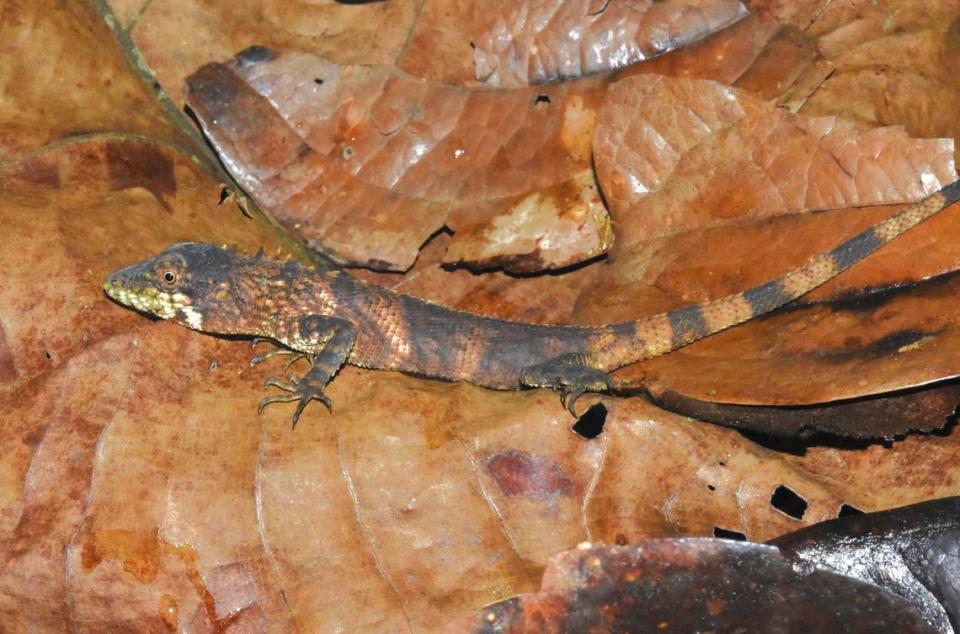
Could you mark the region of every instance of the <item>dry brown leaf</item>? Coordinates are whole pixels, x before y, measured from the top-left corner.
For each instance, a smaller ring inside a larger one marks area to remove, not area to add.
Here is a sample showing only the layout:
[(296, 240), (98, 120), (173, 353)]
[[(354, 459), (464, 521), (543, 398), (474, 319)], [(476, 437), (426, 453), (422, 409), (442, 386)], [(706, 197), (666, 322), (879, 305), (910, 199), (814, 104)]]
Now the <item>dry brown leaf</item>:
[(709, 79), (726, 84), (733, 84), (752, 68), (782, 27), (779, 23), (762, 19), (758, 14), (752, 13), (735, 24), (706, 39), (645, 62), (627, 67), (616, 75), (621, 78), (641, 74), (652, 74), (693, 79)]
[(39, 12), (33, 3), (4, 2), (0, 24), (0, 55), (5, 60), (32, 60), (32, 63), (5, 63), (0, 71), (0, 81), (5, 97), (0, 104), (0, 150), (0, 166), (9, 167), (10, 162), (23, 159), (40, 146), (105, 131), (125, 135), (146, 135), (160, 143), (184, 143), (163, 103), (158, 103), (142, 81), (127, 68), (123, 50), (106, 24), (91, 11), (77, 4), (61, 3), (45, 3)]
[(232, 174), (278, 223), (336, 261), (384, 270), (407, 270), (413, 263), (423, 242), (446, 225), (456, 232), (447, 260), (482, 268), (496, 266), (522, 272), (569, 266), (604, 253), (611, 239), (608, 219), (589, 170), (590, 140), (603, 87), (597, 82), (508, 91), (476, 90), (428, 84), (387, 67), (343, 66), (303, 53), (276, 54), (260, 47), (244, 51), (228, 64), (208, 64), (191, 76), (189, 102)]
[(848, 0), (831, 4), (809, 27), (808, 32), (819, 38), (821, 53), (837, 69), (805, 104), (803, 111), (812, 115), (835, 114), (876, 126), (893, 124), (904, 125), (910, 134), (916, 136), (953, 136), (960, 133), (955, 113), (960, 105), (960, 88), (956, 80), (960, 65), (957, 60), (960, 49), (960, 24), (957, 20), (960, 4), (955, 0), (925, 0), (909, 3), (881, 0), (867, 4)]
[(414, 0), (395, 0), (365, 4), (343, 4), (330, 0), (304, 2), (300, 0), (275, 0), (265, 3), (258, 0), (238, 0), (229, 2), (201, 0), (166, 0), (162, 2), (144, 2), (140, 0), (116, 0), (110, 3), (117, 26), (127, 32), (149, 70), (177, 104), (183, 104), (185, 92), (184, 78), (205, 63), (229, 57), (246, 46), (257, 44), (270, 47), (306, 50), (328, 57), (342, 64), (365, 63), (390, 64), (402, 50), (422, 2)]

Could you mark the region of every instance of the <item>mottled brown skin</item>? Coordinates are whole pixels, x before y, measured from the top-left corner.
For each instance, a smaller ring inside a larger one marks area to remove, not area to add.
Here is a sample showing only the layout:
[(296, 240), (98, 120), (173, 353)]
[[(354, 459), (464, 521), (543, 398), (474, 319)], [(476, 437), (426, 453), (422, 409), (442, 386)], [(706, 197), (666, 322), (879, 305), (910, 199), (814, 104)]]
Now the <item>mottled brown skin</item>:
[(270, 338), (286, 348), (254, 357), (253, 364), (275, 354), (288, 353), (307, 358), (312, 365), (302, 379), (285, 382), (270, 378), (266, 383), (284, 392), (261, 400), (261, 408), (273, 402), (299, 401), (293, 416), (294, 425), (311, 398), (331, 405), (323, 390), (344, 363), (366, 368), (401, 371), (438, 379), (468, 382), (495, 389), (549, 387), (562, 392), (572, 413), (576, 398), (585, 391), (604, 392), (612, 388), (608, 372), (639, 360), (663, 354), (696, 340), (775, 309), (814, 289), (894, 238), (960, 198), (960, 180), (777, 279), (741, 293), (632, 322), (592, 327), (535, 325), (478, 316), (453, 310), (357, 280), (342, 271), (320, 271), (293, 261), (279, 261), (260, 254), (251, 257), (233, 248), (199, 243), (177, 243), (158, 255), (109, 275), (103, 285), (108, 295), (122, 303), (204, 332)]

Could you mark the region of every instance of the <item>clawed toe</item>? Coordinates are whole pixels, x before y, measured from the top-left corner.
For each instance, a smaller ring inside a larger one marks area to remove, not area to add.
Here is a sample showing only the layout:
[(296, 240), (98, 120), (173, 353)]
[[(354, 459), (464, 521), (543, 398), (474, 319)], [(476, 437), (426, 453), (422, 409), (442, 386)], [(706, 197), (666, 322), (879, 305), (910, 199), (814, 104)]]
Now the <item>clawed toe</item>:
[(282, 348), (276, 348), (254, 356), (248, 364), (252, 367), (262, 362), (275, 356), (286, 355), (292, 356), (285, 364), (285, 369), (289, 369), (292, 365), (300, 360), (305, 358), (309, 360), (311, 358), (307, 354)]
[(274, 377), (269, 377), (264, 381), (263, 388), (274, 387), (287, 392), (296, 392), (298, 384), (295, 377), (288, 374), (289, 383), (284, 383)]
[(262, 398), (258, 405), (258, 414), (263, 412), (264, 409), (269, 405), (275, 403), (297, 401), (300, 397), (294, 394), (284, 394), (280, 395), (275, 395)]
[(297, 381), (296, 377), (288, 374), (289, 383), (285, 383), (273, 377), (268, 378), (264, 383), (264, 388), (273, 387), (288, 393), (265, 397), (259, 402), (258, 413), (262, 413), (265, 407), (274, 403), (282, 403), (299, 401), (291, 420), (292, 427), (295, 428), (304, 409), (311, 400), (317, 400), (321, 402), (332, 412), (332, 402), (325, 394), (322, 387), (317, 386), (306, 380)]
[(530, 387), (538, 387), (549, 388), (560, 393), (562, 406), (576, 418), (576, 403), (580, 396), (587, 392), (608, 392), (611, 388), (610, 376), (605, 372), (588, 366), (575, 364), (563, 359), (556, 359), (525, 369), (521, 375), (521, 384)]

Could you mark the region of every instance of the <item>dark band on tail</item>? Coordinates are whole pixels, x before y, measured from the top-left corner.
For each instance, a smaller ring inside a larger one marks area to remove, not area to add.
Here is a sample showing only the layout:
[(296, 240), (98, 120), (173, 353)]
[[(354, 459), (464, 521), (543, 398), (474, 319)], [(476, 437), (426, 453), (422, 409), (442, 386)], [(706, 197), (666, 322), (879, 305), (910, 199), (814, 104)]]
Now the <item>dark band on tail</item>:
[(838, 270), (844, 270), (863, 259), (884, 244), (887, 241), (877, 234), (875, 229), (871, 228), (841, 244), (830, 251), (829, 254), (833, 259)]
[(702, 312), (702, 307), (696, 305), (669, 312), (668, 316), (672, 331), (673, 346), (678, 347), (705, 336), (710, 330)]
[(792, 299), (790, 295), (783, 286), (782, 280), (777, 279), (743, 292), (743, 297), (749, 305), (754, 315), (760, 315), (772, 309), (770, 308), (781, 306)]

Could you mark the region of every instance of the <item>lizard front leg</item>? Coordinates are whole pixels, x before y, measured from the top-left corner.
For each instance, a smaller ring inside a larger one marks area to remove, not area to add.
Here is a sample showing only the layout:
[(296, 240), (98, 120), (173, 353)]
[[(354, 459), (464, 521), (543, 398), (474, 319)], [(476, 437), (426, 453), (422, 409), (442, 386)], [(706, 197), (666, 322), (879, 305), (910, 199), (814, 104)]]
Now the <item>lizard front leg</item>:
[(561, 392), (561, 402), (572, 415), (576, 417), (575, 402), (584, 392), (607, 392), (612, 388), (611, 379), (608, 373), (587, 365), (582, 354), (570, 353), (555, 357), (539, 364), (528, 367), (521, 372), (520, 380), (521, 386), (547, 388)]
[(287, 393), (265, 397), (260, 401), (258, 411), (262, 412), (265, 407), (273, 403), (299, 401), (292, 417), (292, 426), (295, 427), (304, 409), (311, 400), (321, 400), (332, 412), (332, 403), (325, 393), (325, 388), (347, 359), (354, 344), (356, 333), (355, 327), (348, 321), (324, 315), (312, 314), (300, 317), (291, 325), (276, 333), (275, 339), (286, 346), (306, 356), (312, 366), (300, 380), (288, 372), (288, 383), (270, 376), (263, 387), (276, 387)]

